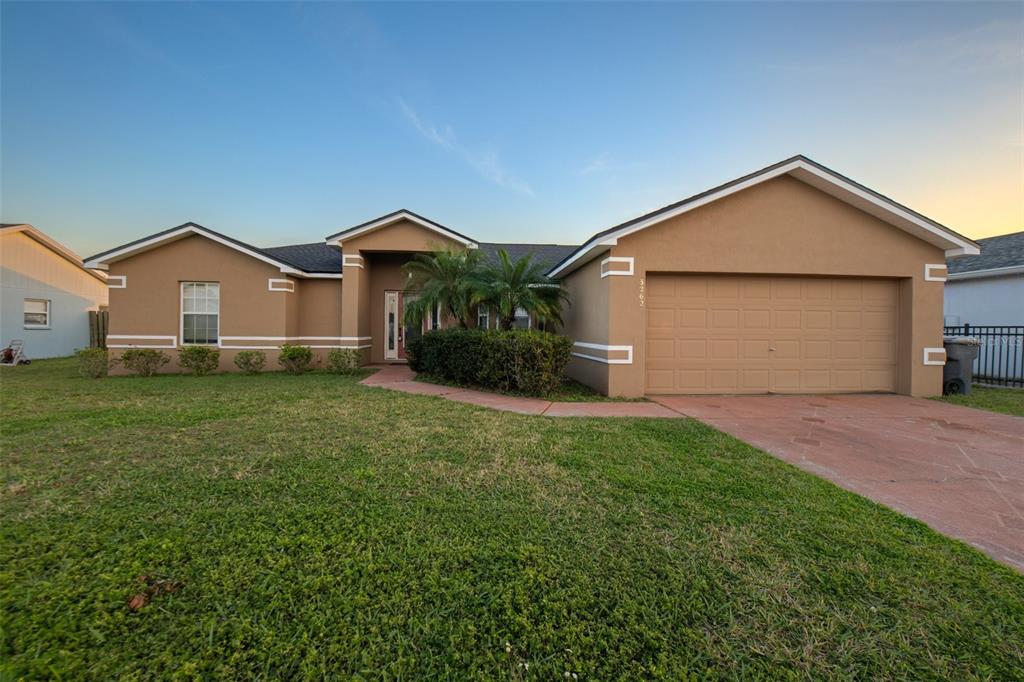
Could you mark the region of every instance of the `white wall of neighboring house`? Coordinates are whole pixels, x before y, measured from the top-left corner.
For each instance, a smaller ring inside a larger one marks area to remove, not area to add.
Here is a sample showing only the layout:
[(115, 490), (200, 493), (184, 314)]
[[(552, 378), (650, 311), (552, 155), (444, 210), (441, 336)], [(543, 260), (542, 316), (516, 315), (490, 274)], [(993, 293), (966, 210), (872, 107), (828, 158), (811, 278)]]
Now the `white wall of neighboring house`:
[(945, 325), (950, 326), (968, 324), (981, 326), (992, 325), (1024, 325), (1024, 272), (998, 277), (951, 279), (945, 283), (945, 302), (944, 309)]
[[(24, 340), (26, 356), (31, 359), (67, 356), (77, 349), (89, 346), (89, 327), (88, 312), (107, 305), (108, 295), (106, 283), (21, 231), (5, 229), (0, 232), (0, 338), (0, 347), (5, 347), (14, 339)], [(26, 299), (49, 301), (49, 327), (45, 329), (26, 328), (24, 315)]]

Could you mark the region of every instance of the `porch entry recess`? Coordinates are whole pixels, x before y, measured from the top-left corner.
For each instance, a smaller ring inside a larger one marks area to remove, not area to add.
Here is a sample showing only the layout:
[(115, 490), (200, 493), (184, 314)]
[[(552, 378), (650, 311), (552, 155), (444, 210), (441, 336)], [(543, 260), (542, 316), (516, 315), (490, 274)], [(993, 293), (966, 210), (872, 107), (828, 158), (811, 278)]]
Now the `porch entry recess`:
[(406, 359), (406, 345), (422, 337), (423, 325), (406, 325), (403, 320), (406, 303), (413, 301), (417, 298), (419, 294), (399, 291), (386, 291), (384, 303), (385, 308), (384, 321), (385, 325), (384, 334), (384, 354), (385, 360), (400, 361)]

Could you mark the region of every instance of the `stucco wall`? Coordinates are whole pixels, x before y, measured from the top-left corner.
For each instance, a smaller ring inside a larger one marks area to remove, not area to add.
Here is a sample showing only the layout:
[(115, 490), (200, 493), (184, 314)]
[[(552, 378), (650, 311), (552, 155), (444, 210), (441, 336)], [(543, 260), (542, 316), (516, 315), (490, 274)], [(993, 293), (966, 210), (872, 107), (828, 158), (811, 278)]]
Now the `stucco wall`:
[[(562, 283), (569, 296), (569, 304), (563, 309), (564, 333), (575, 342), (609, 345), (609, 278), (600, 278), (600, 259), (596, 259), (567, 276)], [(570, 360), (566, 372), (572, 378), (602, 392), (608, 392), (608, 364), (574, 356)], [(594, 355), (594, 349), (574, 346), (574, 351)]]
[[(934, 395), (940, 393), (942, 367), (923, 364), (923, 348), (942, 346), (942, 283), (924, 281), (924, 265), (945, 263), (943, 251), (789, 176), (773, 179), (619, 239), (609, 255), (634, 258), (634, 275), (607, 277), (610, 301), (608, 345), (628, 345), (633, 347), (633, 363), (609, 366), (609, 393), (636, 397), (644, 392), (644, 355), (646, 328), (643, 289), (648, 273), (662, 272), (774, 274), (885, 277), (900, 280), (900, 362), (906, 373), (901, 375), (900, 392), (916, 395)], [(586, 276), (598, 279), (598, 272)]]
[[(21, 232), (2, 232), (0, 238), (0, 344), (5, 347), (12, 339), (24, 340), (26, 355), (30, 358), (61, 357), (71, 355), (75, 349), (89, 346), (89, 331), (88, 312), (107, 305), (107, 284)], [(50, 329), (25, 329), (24, 324), (24, 302), (26, 298), (50, 300)]]
[(1024, 325), (1024, 273), (1009, 276), (975, 279), (953, 280), (945, 282), (945, 300), (944, 313), (947, 325), (961, 325), (967, 323), (973, 325)]

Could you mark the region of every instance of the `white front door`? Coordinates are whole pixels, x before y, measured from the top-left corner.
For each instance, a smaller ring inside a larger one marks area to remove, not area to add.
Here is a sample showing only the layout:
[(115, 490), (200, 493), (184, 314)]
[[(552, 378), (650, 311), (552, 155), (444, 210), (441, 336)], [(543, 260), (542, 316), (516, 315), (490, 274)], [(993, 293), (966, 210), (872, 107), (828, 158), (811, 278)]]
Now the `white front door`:
[(401, 343), (401, 322), (399, 316), (399, 300), (400, 292), (388, 290), (385, 294), (385, 312), (384, 316), (385, 322), (384, 338), (385, 342), (385, 351), (384, 355), (386, 360), (398, 360)]

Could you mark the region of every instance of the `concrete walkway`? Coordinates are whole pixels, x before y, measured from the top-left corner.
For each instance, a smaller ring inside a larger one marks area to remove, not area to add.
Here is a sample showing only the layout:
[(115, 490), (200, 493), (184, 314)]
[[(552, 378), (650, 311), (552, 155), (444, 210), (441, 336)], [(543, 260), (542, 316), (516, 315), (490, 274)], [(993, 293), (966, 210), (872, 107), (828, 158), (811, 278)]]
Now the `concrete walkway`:
[(732, 435), (797, 466), (923, 522), (942, 533), (966, 541), (995, 559), (1024, 572), (1024, 418), (898, 395), (772, 396), (667, 396), (653, 398), (659, 403)]
[(653, 402), (555, 402), (528, 397), (510, 396), (487, 392), (414, 381), (415, 373), (405, 365), (374, 366), (378, 371), (360, 383), (364, 385), (373, 386), (415, 394), (437, 396), (449, 400), (523, 414), (565, 417), (628, 417), (683, 418), (680, 413)]

